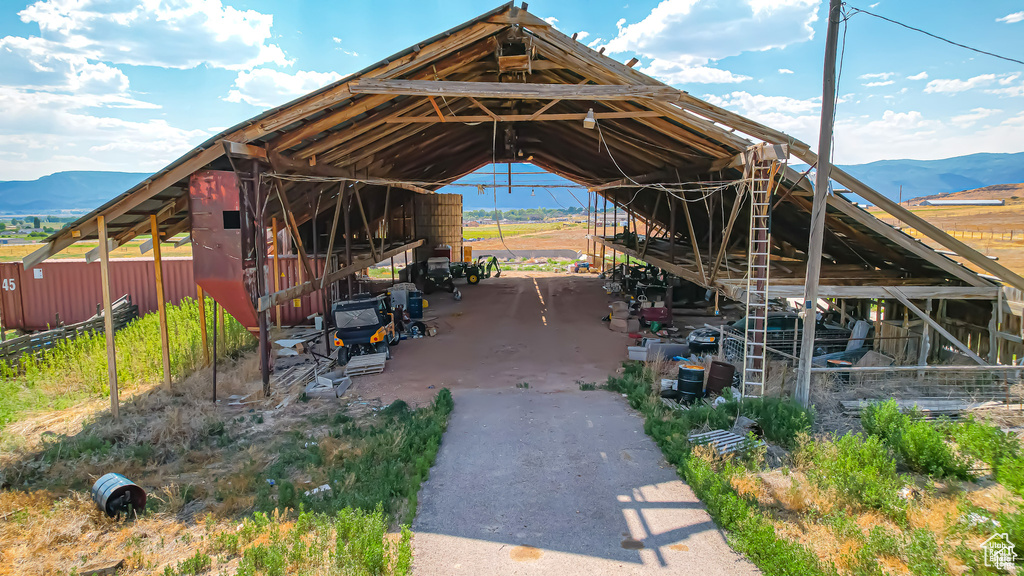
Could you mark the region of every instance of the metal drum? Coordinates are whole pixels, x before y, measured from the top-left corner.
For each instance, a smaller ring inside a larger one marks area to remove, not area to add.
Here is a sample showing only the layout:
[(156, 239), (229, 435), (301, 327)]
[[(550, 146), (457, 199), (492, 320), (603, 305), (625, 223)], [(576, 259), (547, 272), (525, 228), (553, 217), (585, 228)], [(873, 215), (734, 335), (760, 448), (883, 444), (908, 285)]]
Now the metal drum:
[(707, 391), (721, 396), (723, 390), (732, 385), (736, 368), (731, 364), (719, 361), (713, 361), (708, 372), (707, 387)]
[(682, 399), (685, 403), (689, 403), (704, 396), (704, 376), (705, 370), (702, 365), (692, 364), (680, 364), (679, 368), (677, 386), (677, 390), (682, 393)]
[(146, 492), (141, 488), (122, 475), (115, 473), (107, 473), (98, 479), (94, 484), (91, 490), (92, 498), (99, 508), (110, 517), (117, 517), (124, 513), (132, 511), (138, 513), (145, 509), (147, 497)]

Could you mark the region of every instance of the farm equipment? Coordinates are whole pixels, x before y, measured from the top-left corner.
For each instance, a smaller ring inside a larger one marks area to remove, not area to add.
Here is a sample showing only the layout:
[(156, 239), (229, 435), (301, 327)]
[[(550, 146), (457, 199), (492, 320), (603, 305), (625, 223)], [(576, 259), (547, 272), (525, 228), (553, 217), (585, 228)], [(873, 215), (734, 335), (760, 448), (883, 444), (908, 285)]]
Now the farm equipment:
[(384, 353), (390, 358), (390, 346), (397, 345), (400, 341), (399, 329), (396, 325), (396, 319), (390, 305), (390, 299), (383, 295), (362, 298), (334, 303), (331, 310), (335, 326), (333, 347), (338, 348), (338, 364), (346, 364), (351, 357), (365, 354)]
[(455, 278), (466, 278), (468, 284), (473, 285), (478, 284), (481, 279), (490, 278), (493, 270), (495, 278), (500, 277), (501, 271), (496, 257), (489, 255), (482, 255), (474, 262), (450, 263), (450, 269), (451, 275)]
[(430, 294), (436, 291), (440, 288), (453, 293), (456, 291), (452, 275), (450, 259), (446, 257), (430, 257), (425, 262), (421, 262), (416, 265), (414, 282), (418, 285), (422, 285), (422, 291), (426, 294)]

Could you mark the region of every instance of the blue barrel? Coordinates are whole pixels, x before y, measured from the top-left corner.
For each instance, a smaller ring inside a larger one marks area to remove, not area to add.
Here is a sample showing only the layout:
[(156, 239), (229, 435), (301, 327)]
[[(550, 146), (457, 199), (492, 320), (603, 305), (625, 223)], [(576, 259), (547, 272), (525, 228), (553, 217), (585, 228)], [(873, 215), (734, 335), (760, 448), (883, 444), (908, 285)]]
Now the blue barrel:
[(92, 498), (99, 508), (110, 517), (118, 517), (122, 513), (133, 511), (137, 513), (144, 510), (147, 498), (146, 492), (141, 488), (122, 475), (115, 473), (107, 473), (98, 479), (94, 484), (91, 491)]
[(408, 311), (411, 318), (416, 319), (423, 319), (423, 295), (421, 291), (415, 290), (417, 291), (410, 291), (408, 295)]

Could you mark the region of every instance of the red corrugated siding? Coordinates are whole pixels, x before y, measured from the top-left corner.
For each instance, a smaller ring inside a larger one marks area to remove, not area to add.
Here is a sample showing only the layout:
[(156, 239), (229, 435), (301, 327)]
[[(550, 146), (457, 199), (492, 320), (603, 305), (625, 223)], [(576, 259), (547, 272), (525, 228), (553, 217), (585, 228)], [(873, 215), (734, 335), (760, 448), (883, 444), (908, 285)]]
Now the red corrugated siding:
[[(8, 329), (41, 330), (54, 325), (58, 313), (62, 322), (69, 324), (82, 321), (94, 315), (101, 301), (99, 262), (87, 263), (83, 260), (51, 260), (43, 263), (31, 270), (23, 270), (21, 263), (0, 263), (0, 310), (3, 326)], [(152, 258), (119, 258), (110, 260), (111, 292), (114, 299), (129, 293), (142, 314), (157, 310), (154, 269)], [(178, 304), (184, 296), (195, 298), (197, 291), (191, 258), (165, 258), (163, 262), (165, 295), (169, 303)], [(283, 325), (308, 324), (307, 316), (322, 309), (319, 292), (302, 297), (302, 307), (295, 307), (290, 303), (281, 307)], [(282, 256), (280, 260), (282, 289), (295, 285), (298, 271), (296, 256)], [(34, 278), (37, 269), (42, 271), (42, 279)], [(319, 269), (323, 268), (322, 260)]]

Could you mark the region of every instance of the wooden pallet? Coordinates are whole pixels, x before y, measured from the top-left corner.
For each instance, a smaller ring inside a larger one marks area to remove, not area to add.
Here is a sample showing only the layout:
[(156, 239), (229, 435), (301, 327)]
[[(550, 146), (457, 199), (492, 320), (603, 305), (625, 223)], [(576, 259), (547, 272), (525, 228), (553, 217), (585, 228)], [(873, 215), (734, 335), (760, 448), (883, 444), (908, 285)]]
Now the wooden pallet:
[(377, 353), (352, 357), (346, 366), (346, 376), (354, 376), (374, 374), (383, 372), (386, 362), (386, 353)]

